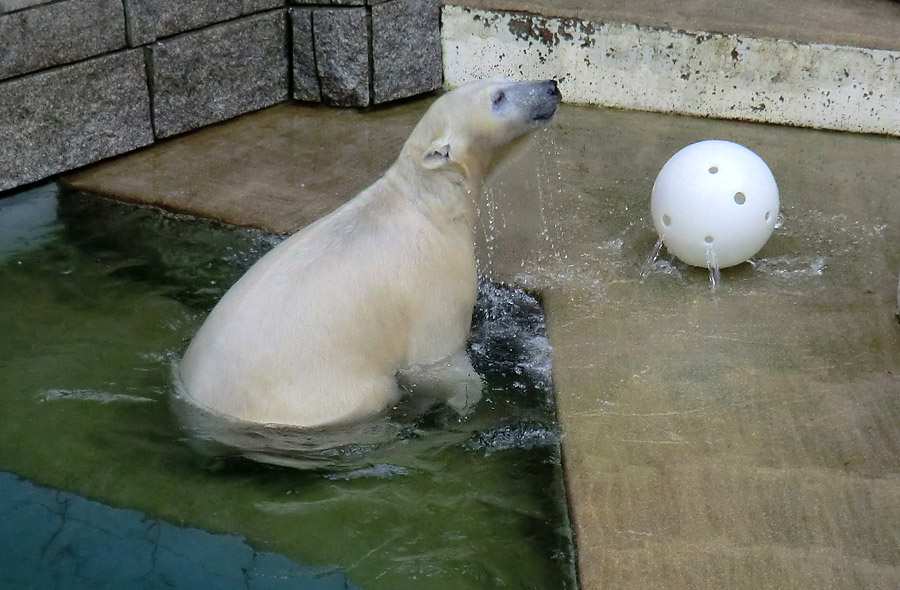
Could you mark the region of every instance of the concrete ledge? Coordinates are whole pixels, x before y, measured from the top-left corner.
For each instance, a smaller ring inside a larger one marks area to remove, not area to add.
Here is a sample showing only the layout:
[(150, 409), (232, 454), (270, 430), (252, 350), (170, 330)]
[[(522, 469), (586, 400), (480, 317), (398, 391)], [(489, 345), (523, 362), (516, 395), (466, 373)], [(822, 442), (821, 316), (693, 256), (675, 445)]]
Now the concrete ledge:
[(0, 191), (11, 188), (150, 144), (153, 140), (150, 119), (150, 109), (142, 56), (140, 50), (130, 50), (64, 67), (26, 76), (0, 84), (0, 161)]
[(373, 182), (392, 164), (402, 144), (430, 101), (417, 101), (410, 105), (384, 107), (376, 113), (364, 113), (352, 110), (284, 104), (239, 117), (226, 123), (198, 130), (101, 164), (65, 175), (62, 181), (69, 187), (132, 202), (150, 203), (175, 211), (188, 211), (234, 225), (258, 227), (277, 234), (290, 234), (330, 212)]
[(443, 10), (442, 30), (445, 82), (453, 87), (471, 80), (502, 75), (514, 78), (558, 78), (567, 102), (730, 119), (736, 119), (859, 132), (900, 135), (900, 51), (856, 48), (700, 32), (685, 32), (628, 24), (611, 24), (517, 13), (474, 10), (448, 5)]

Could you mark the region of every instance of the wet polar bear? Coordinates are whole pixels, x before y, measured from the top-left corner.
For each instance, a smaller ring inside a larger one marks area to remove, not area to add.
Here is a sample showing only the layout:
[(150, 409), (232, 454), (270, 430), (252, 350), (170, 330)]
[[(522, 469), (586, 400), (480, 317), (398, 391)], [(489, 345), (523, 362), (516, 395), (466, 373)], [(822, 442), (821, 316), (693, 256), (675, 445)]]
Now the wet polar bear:
[(561, 96), (554, 81), (516, 82), (494, 80), (474, 82), (443, 95), (429, 108), (384, 176), (334, 212), (304, 228), (266, 254), (225, 294), (192, 340), (177, 369), (176, 381), (181, 397), (206, 411), (247, 422), (315, 427), (352, 422), (380, 412), (400, 398), (400, 385), (410, 390), (419, 386), (463, 414), (480, 398), (482, 383), (464, 352), (477, 289), (473, 238), (475, 200), (490, 169), (516, 140), (546, 123), (554, 115)]

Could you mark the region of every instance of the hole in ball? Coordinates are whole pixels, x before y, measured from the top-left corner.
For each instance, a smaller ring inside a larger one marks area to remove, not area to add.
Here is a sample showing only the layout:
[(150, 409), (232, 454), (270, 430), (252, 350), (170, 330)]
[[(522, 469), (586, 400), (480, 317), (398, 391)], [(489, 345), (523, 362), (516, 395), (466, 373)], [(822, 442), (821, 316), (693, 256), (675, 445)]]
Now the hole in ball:
[(712, 244), (714, 240), (713, 236), (708, 235), (704, 238), (704, 242), (707, 244)]
[(665, 213), (662, 217), (662, 219), (663, 225), (667, 227), (671, 225), (671, 219), (669, 215)]
[(745, 204), (746, 200), (746, 195), (742, 192), (736, 192), (734, 196), (734, 200), (736, 204), (741, 205)]
[(765, 221), (769, 221), (771, 217), (771, 212), (769, 212), (767, 211), (765, 215)]
[(719, 170), (717, 166), (711, 166), (708, 170), (710, 174), (716, 174), (718, 171)]

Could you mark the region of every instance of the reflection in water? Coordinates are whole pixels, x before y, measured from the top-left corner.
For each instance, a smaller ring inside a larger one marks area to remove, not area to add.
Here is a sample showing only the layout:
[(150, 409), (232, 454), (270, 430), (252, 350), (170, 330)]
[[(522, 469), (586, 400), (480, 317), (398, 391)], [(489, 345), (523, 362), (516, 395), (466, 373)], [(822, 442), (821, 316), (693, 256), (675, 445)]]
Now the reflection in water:
[[(172, 395), (172, 407), (187, 435), (187, 441), (191, 448), (207, 461), (207, 467), (213, 469), (225, 468), (244, 459), (280, 466), (333, 472), (359, 470), (372, 465), (370, 455), (376, 451), (387, 451), (391, 445), (404, 443), (423, 434), (414, 421), (404, 420), (405, 416), (389, 414), (378, 416), (366, 422), (323, 428), (301, 428), (284, 425), (257, 424), (237, 421), (205, 411), (178, 395)], [(373, 476), (383, 477), (389, 471), (373, 472)]]

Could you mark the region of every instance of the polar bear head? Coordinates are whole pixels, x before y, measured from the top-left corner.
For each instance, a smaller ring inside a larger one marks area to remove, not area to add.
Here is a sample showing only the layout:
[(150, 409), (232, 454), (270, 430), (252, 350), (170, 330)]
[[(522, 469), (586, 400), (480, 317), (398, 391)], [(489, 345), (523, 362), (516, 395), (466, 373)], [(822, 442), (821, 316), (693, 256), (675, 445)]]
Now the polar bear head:
[(555, 80), (514, 82), (500, 79), (471, 82), (444, 95), (431, 106), (414, 130), (404, 147), (403, 153), (413, 165), (445, 176), (454, 182), (477, 190), (496, 162), (521, 138), (531, 131), (542, 126), (552, 118), (561, 99)]

